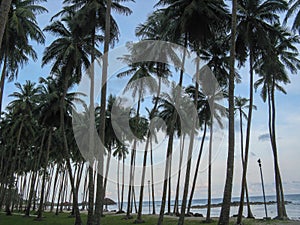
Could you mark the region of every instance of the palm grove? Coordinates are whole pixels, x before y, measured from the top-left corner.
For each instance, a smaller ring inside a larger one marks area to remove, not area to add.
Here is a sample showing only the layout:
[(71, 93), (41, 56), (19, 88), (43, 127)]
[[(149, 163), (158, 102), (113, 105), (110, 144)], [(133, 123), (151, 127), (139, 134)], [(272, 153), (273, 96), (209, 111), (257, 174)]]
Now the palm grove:
[[(237, 224), (242, 224), (244, 197), (246, 197), (248, 217), (253, 217), (249, 203), (246, 175), (250, 148), (252, 115), (256, 107), (253, 103), (254, 91), (259, 91), (268, 109), (268, 125), (274, 164), (274, 176), (277, 205), (277, 219), (284, 219), (288, 216), (285, 209), (284, 190), (278, 159), (278, 146), (276, 140), (276, 112), (275, 91), (286, 93), (283, 85), (289, 83), (288, 73), (295, 74), (300, 67), (297, 50), (299, 25), (299, 1), (292, 0), (288, 3), (283, 0), (234, 0), (227, 6), (223, 0), (160, 0), (145, 22), (138, 25), (136, 35), (142, 40), (155, 40), (166, 41), (184, 46), (187, 50), (181, 58), (172, 57), (174, 49), (159, 53), (183, 65), (186, 55), (193, 53), (206, 63), (215, 76), (228, 101), (227, 109), (215, 102), (218, 97), (217, 91), (205, 92), (199, 83), (202, 71), (199, 67), (199, 60), (195, 60), (196, 73), (193, 82), (185, 86), (183, 70), (170, 68), (169, 64), (158, 62), (132, 62), (136, 49), (134, 45), (127, 45), (132, 55), (119, 58), (127, 63), (129, 69), (119, 73), (117, 78), (128, 80), (125, 90), (131, 90), (138, 106), (131, 108), (118, 108), (119, 112), (129, 116), (129, 126), (137, 139), (133, 139), (123, 131), (122, 140), (114, 131), (110, 115), (113, 107), (117, 100), (113, 93), (107, 93), (106, 78), (109, 74), (107, 57), (103, 57), (101, 98), (96, 108), (92, 91), (90, 98), (90, 106), (85, 106), (85, 113), (79, 116), (73, 113), (74, 103), (82, 101), (82, 93), (72, 92), (87, 71), (93, 91), (94, 79), (93, 62), (117, 43), (120, 33), (117, 22), (113, 17), (117, 13), (128, 17), (133, 11), (125, 6), (126, 0), (65, 0), (63, 9), (54, 16), (47, 27), (42, 29), (38, 26), (36, 16), (48, 11), (40, 5), (44, 0), (0, 0), (0, 63), (1, 67), (0, 106), (1, 111), (0, 162), (0, 207), (9, 215), (14, 211), (23, 212), (28, 217), (32, 211), (37, 211), (37, 218), (41, 219), (45, 209), (58, 214), (66, 207), (65, 203), (70, 201), (69, 207), (77, 225), (82, 225), (80, 209), (88, 209), (87, 224), (101, 224), (109, 173), (117, 172), (118, 210), (125, 213), (125, 219), (131, 219), (134, 209), (137, 214), (136, 223), (144, 222), (142, 212), (145, 189), (145, 170), (138, 186), (134, 185), (136, 154), (135, 147), (138, 141), (145, 141), (143, 165), (151, 165), (151, 185), (152, 213), (155, 214), (155, 198), (152, 142), (155, 141), (155, 132), (162, 131), (167, 137), (166, 156), (161, 203), (157, 224), (162, 224), (165, 213), (179, 216), (178, 224), (184, 224), (184, 218), (190, 210), (201, 161), (206, 136), (209, 131), (209, 160), (211, 160), (214, 125), (224, 118), (229, 120), (227, 169), (222, 208), (218, 224), (229, 224), (234, 164), (234, 127), (235, 115), (240, 123), (241, 160), (243, 167), (240, 201)], [(15, 83), (16, 91), (10, 94), (12, 101), (2, 110), (3, 90), (6, 82), (15, 81), (20, 69), (31, 60), (36, 60), (38, 56), (31, 43), (45, 44), (45, 31), (55, 36), (51, 44), (45, 48), (42, 58), (42, 65), (51, 65), (50, 77), (40, 78), (38, 83), (27, 81), (23, 84)], [(76, 116), (91, 118), (89, 127), (96, 127), (96, 133), (84, 131), (89, 152), (96, 148), (93, 137), (98, 134), (106, 149), (100, 149), (98, 160), (92, 163), (83, 158), (76, 143), (71, 119)], [(193, 102), (198, 114), (191, 119), (193, 129), (185, 131), (175, 106), (185, 100)], [(179, 169), (183, 160), (187, 162), (185, 171), (178, 170), (176, 177), (176, 192), (174, 200), (171, 191), (171, 177), (172, 157), (174, 139), (180, 139)], [(249, 68), (249, 96), (234, 96), (234, 84), (242, 80), (235, 65)], [(208, 198), (206, 221), (211, 222), (211, 161), (208, 162)], [(196, 133), (201, 133), (200, 148), (193, 156), (197, 156), (195, 173), (191, 171), (193, 143), (200, 141), (194, 137)], [(149, 129), (149, 120), (157, 116), (165, 121), (166, 127), (156, 127), (155, 131)], [(125, 188), (125, 160), (130, 160), (129, 185)], [(152, 105), (142, 103), (147, 91), (153, 94)], [(183, 89), (172, 88), (172, 93), (161, 92), (162, 83), (172, 87), (178, 86)], [(111, 156), (118, 160), (117, 168), (110, 172)], [(79, 189), (83, 189), (83, 196), (79, 202)], [(286, 15), (285, 21), (280, 21), (279, 15)], [(147, 106), (148, 115), (144, 114), (143, 106)], [(183, 153), (186, 149), (188, 158), (183, 159)], [(292, 32), (286, 25), (292, 23)], [(124, 139), (132, 144), (125, 145)]]

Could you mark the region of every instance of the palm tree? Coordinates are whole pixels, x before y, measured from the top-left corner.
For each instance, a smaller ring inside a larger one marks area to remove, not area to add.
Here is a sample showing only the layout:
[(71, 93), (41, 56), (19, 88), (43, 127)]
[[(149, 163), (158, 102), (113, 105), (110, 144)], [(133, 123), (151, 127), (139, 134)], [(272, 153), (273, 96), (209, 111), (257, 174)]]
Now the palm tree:
[(45, 49), (42, 66), (50, 62), (54, 62), (51, 71), (53, 73), (59, 72), (57, 79), (60, 83), (60, 87), (62, 92), (60, 110), (60, 128), (63, 134), (64, 146), (64, 153), (66, 157), (67, 167), (69, 174), (73, 195), (73, 201), (76, 219), (75, 224), (82, 224), (79, 211), (77, 197), (77, 191), (75, 185), (70, 162), (69, 149), (65, 130), (64, 113), (66, 105), (65, 104), (65, 100), (68, 88), (74, 83), (78, 82), (81, 78), (82, 70), (84, 68), (88, 68), (90, 64), (88, 56), (92, 48), (89, 44), (91, 42), (89, 36), (80, 37), (80, 32), (72, 16), (62, 18), (63, 23), (58, 21), (55, 21), (44, 29), (52, 33), (60, 38), (52, 42), (50, 46)]
[[(43, 44), (45, 40), (44, 36), (37, 24), (36, 18), (36, 14), (47, 12), (47, 11), (43, 6), (36, 5), (36, 1), (30, 0), (24, 1), (16, 0), (18, 1), (13, 1), (9, 11), (8, 18), (6, 25), (5, 30), (1, 44), (0, 57), (0, 62), (3, 66), (2, 69), (0, 85), (0, 112), (2, 108), (2, 99), (5, 80), (7, 76), (10, 82), (15, 79), (18, 74), (18, 70), (19, 66), (22, 66), (28, 62), (30, 57), (31, 58), (36, 61), (37, 57), (36, 53), (32, 47), (29, 42), (30, 39), (39, 43)], [(2, 1), (3, 4), (8, 1)]]
[(0, 50), (1, 52), (2, 41), (5, 30), (6, 25), (8, 18), (8, 16), (10, 8), (12, 1), (13, 0), (1, 0), (0, 11), (1, 12), (0, 17), (0, 46)]
[(278, 31), (270, 37), (271, 41), (271, 47), (265, 51), (259, 63), (258, 72), (261, 78), (255, 83), (255, 88), (261, 85), (262, 86), (261, 95), (264, 101), (268, 100), (269, 122), (269, 131), (274, 160), (275, 179), (277, 203), (277, 219), (283, 219), (287, 218), (287, 215), (285, 207), (284, 194), (278, 160), (278, 153), (276, 138), (276, 116), (275, 93), (276, 89), (285, 94), (286, 92), (280, 83), (286, 84), (290, 82), (286, 71), (285, 67), (289, 69), (292, 74), (296, 74), (298, 69), (300, 69), (300, 62), (298, 58), (298, 49), (294, 46), (300, 42), (300, 41), (298, 36), (294, 36), (278, 25), (274, 28)]
[[(235, 97), (235, 109), (238, 113), (239, 114), (240, 126), (241, 145), (241, 154), (242, 166), (244, 166), (244, 155), (243, 132), (243, 119), (244, 117), (247, 121), (247, 114), (242, 110), (250, 108), (249, 107), (249, 105), (247, 104), (249, 101), (249, 99), (238, 96), (239, 97)], [(250, 205), (248, 191), (247, 182), (245, 182), (246, 187), (245, 188), (246, 200), (247, 202), (248, 218), (254, 218), (254, 217), (251, 210)], [(255, 105), (251, 106), (256, 110), (256, 106)]]
[[(137, 101), (136, 118), (140, 118), (140, 113), (141, 103), (143, 99), (147, 92), (152, 93), (157, 93), (157, 84), (156, 80), (151, 75), (156, 72), (153, 63), (134, 63), (134, 58), (139, 51), (140, 51), (139, 46), (135, 47), (135, 45), (127, 44), (127, 46), (131, 52), (131, 56), (126, 56), (120, 59), (127, 63), (130, 68), (129, 70), (120, 73), (116, 76), (121, 77), (132, 75), (126, 86), (124, 90), (124, 94), (128, 91), (132, 91), (132, 97), (137, 97)], [(130, 182), (128, 194), (127, 213), (127, 217), (130, 218), (130, 201), (131, 197), (132, 185), (134, 173), (133, 174), (134, 169), (133, 166), (135, 159), (135, 152), (136, 140), (134, 140), (132, 152), (130, 174)], [(142, 222), (141, 216), (142, 210), (143, 194), (145, 174), (146, 165), (144, 165), (142, 173), (142, 177), (140, 194), (140, 198), (138, 214), (137, 222)], [(146, 144), (143, 164), (146, 164), (147, 153), (149, 145), (149, 138), (147, 138)]]
[(284, 22), (283, 24), (286, 25), (288, 19), (294, 15), (296, 13), (293, 23), (292, 28), (293, 31), (298, 31), (299, 34), (300, 30), (300, 13), (299, 9), (300, 5), (300, 1), (298, 0), (289, 0), (289, 6), (290, 6), (285, 17)]
[(33, 115), (33, 111), (36, 107), (37, 99), (39, 88), (35, 87), (35, 83), (29, 82), (31, 81), (27, 81), (23, 86), (19, 83), (15, 84), (19, 91), (14, 92), (9, 96), (15, 99), (9, 103), (8, 108), (15, 116), (15, 120), (11, 132), (17, 134), (16, 138), (16, 143), (14, 146), (15, 149), (11, 166), (9, 174), (10, 178), (9, 177), (10, 182), (6, 207), (6, 211), (7, 215), (11, 215), (10, 205), (11, 201), (11, 189), (14, 185), (14, 174), (17, 168), (16, 161), (19, 156), (19, 148), (22, 149), (21, 144), (21, 135), (26, 136), (25, 134), (30, 134), (33, 136), (34, 129), (35, 124)]
[(234, 164), (235, 139), (234, 122), (234, 94), (235, 82), (234, 84), (235, 76), (235, 62), (236, 40), (236, 35), (237, 27), (236, 29), (237, 21), (237, 0), (232, 0), (232, 8), (231, 27), (231, 31), (230, 54), (230, 63), (229, 61), (230, 70), (229, 77), (228, 98), (229, 108), (228, 106), (229, 116), (228, 144), (227, 168), (225, 185), (224, 190), (222, 206), (218, 223), (218, 225), (229, 225), (229, 219), (231, 203), (232, 191), (233, 176)]
[[(171, 83), (171, 88), (170, 93), (162, 93), (159, 99), (159, 103), (158, 110), (160, 110), (158, 115), (165, 121), (166, 127), (164, 128), (166, 133), (168, 137), (168, 143), (167, 148), (165, 170), (164, 177), (163, 192), (159, 217), (157, 224), (162, 224), (163, 218), (166, 202), (168, 179), (171, 173), (171, 161), (173, 149), (173, 145), (175, 133), (179, 137), (183, 131), (183, 127), (182, 121), (186, 122), (190, 122), (190, 115), (186, 115), (190, 106), (190, 101), (187, 96), (179, 87), (174, 84), (176, 83)], [(176, 119), (174, 124), (174, 118)], [(188, 132), (186, 129), (184, 132)]]
[(241, 60), (245, 59), (246, 53), (249, 52), (250, 81), (249, 107), (248, 116), (245, 149), (245, 155), (241, 188), (241, 195), (237, 224), (241, 224), (242, 218), (245, 190), (245, 186), (248, 161), (248, 156), (250, 144), (250, 138), (252, 117), (253, 101), (253, 90), (254, 68), (254, 62), (258, 59), (261, 49), (265, 49), (265, 46), (269, 46), (268, 32), (275, 30), (272, 26), (273, 23), (279, 22), (279, 17), (277, 13), (282, 12), (287, 9), (287, 3), (283, 0), (278, 0), (274, 1), (268, 0), (264, 1), (248, 0), (246, 1), (239, 1), (239, 22), (237, 26), (237, 44), (238, 56)]

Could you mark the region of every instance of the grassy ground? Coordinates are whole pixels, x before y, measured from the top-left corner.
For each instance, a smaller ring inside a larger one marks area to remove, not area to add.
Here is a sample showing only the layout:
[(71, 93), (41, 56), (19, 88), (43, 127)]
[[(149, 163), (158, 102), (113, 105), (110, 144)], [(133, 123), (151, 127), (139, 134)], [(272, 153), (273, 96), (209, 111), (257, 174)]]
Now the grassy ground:
[[(74, 225), (74, 218), (69, 218), (67, 213), (62, 213), (58, 216), (56, 216), (52, 213), (45, 213), (42, 221), (36, 221), (34, 217), (25, 218), (21, 215), (6, 216), (6, 215), (0, 212), (0, 225)], [(123, 215), (106, 215), (103, 219), (102, 225), (124, 225), (133, 224), (134, 219), (130, 220), (123, 220)], [(248, 220), (244, 219), (244, 225), (265, 225), (269, 224), (276, 225), (284, 225), (288, 224), (293, 225), (300, 225), (300, 222), (290, 221), (274, 221)], [(185, 225), (195, 225), (204, 224), (201, 218), (186, 218)], [(157, 221), (157, 216), (144, 216), (145, 225), (155, 225)], [(166, 216), (164, 220), (164, 225), (177, 225), (177, 218), (173, 218), (168, 216)], [(86, 215), (82, 214), (83, 223), (86, 224)], [(216, 218), (210, 225), (217, 225), (217, 220)], [(232, 220), (232, 225), (234, 224), (234, 220)]]

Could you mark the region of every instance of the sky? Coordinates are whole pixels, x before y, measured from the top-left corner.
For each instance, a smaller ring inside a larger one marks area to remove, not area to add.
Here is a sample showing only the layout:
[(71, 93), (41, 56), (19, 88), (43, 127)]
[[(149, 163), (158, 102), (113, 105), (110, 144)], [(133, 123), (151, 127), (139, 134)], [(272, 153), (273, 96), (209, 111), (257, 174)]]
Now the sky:
[[(300, 182), (299, 165), (300, 151), (299, 146), (300, 128), (300, 79), (299, 74), (290, 76), (291, 84), (286, 85), (287, 95), (276, 92), (278, 150), (281, 173), (283, 181), (283, 186), (286, 194), (291, 194), (300, 193)], [(270, 143), (268, 136), (268, 117), (267, 105), (262, 101), (258, 90), (254, 98), (254, 103), (258, 108), (253, 114), (253, 121), (250, 146), (250, 154), (247, 180), (249, 188), (249, 194), (253, 196), (258, 196), (262, 194), (260, 179), (259, 169), (257, 161), (259, 157), (262, 161), (263, 171), (267, 195), (275, 195), (273, 158)], [(115, 16), (120, 29), (120, 41), (115, 46), (115, 48), (122, 46), (129, 41), (135, 41), (139, 40), (134, 36), (135, 27), (140, 23), (143, 23), (148, 15), (154, 10), (153, 7), (156, 2), (155, 0), (136, 0), (135, 3), (127, 3), (126, 5), (132, 9), (133, 13), (129, 16)], [(213, 151), (212, 192), (212, 197), (222, 197), (225, 179), (227, 154), (227, 130), (219, 132), (219, 144), (215, 144)], [(44, 49), (55, 39), (50, 34), (46, 34), (46, 41), (45, 45), (34, 45), (39, 57), (38, 61), (34, 62), (31, 61), (20, 70), (17, 82), (24, 83), (25, 80), (31, 80), (37, 83), (40, 76), (45, 77), (49, 75), (50, 65), (41, 68), (41, 60)], [(239, 196), (241, 179), (240, 140), (238, 125), (236, 125), (236, 146), (233, 196)], [(206, 198), (207, 194), (207, 165), (204, 160), (201, 166), (195, 194), (195, 198)], [(49, 1), (42, 4), (48, 9), (49, 13), (38, 16), (38, 21), (41, 28), (49, 24), (50, 18), (61, 9), (61, 1)], [(239, 71), (242, 78), (242, 83), (237, 85), (236, 90), (236, 95), (247, 97), (249, 92), (248, 87), (249, 81), (249, 69), (246, 67)], [(109, 180), (107, 196), (116, 199), (116, 172), (117, 161), (112, 159), (112, 165), (110, 173), (111, 180)], [(180, 141), (176, 138), (174, 146), (173, 168), (174, 176), (172, 187), (172, 194), (175, 195), (175, 180), (178, 170), (179, 147)], [(13, 99), (7, 96), (15, 90), (13, 82), (6, 84), (4, 92), (4, 106)], [(154, 173), (155, 179), (161, 180), (164, 168), (163, 164), (159, 164), (159, 160), (154, 160), (157, 164)], [(162, 182), (157, 182), (156, 186), (156, 198), (159, 199), (161, 194), (161, 186)], [(161, 141), (159, 147), (165, 148), (167, 138), (164, 134), (160, 134)], [(156, 159), (163, 159), (165, 152), (155, 152)], [(207, 159), (207, 140), (203, 157)], [(198, 154), (196, 150), (193, 159), (193, 166), (195, 163), (195, 159)], [(141, 181), (137, 174), (135, 183), (137, 184)], [(150, 176), (147, 170), (146, 181)], [(192, 168), (192, 175), (194, 172), (194, 166)], [(142, 156), (138, 154), (138, 159)], [(183, 179), (181, 183), (183, 186)]]

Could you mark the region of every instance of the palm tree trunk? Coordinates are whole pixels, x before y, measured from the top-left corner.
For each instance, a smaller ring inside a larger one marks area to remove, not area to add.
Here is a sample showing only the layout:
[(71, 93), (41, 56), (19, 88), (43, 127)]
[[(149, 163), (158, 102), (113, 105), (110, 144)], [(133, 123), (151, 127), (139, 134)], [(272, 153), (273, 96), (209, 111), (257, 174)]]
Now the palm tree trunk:
[(137, 219), (136, 221), (135, 219), (135, 223), (144, 223), (143, 219), (142, 221), (142, 216), (143, 198), (145, 182), (146, 167), (147, 163), (147, 156), (149, 145), (149, 143), (151, 139), (151, 134), (149, 130), (148, 134), (145, 148), (143, 162), (143, 167), (141, 181), (140, 192), (139, 205)]
[(120, 158), (118, 158), (117, 173), (117, 190), (118, 206), (118, 212), (122, 212), (121, 211), (120, 205), (121, 207), (120, 200)]
[(64, 167), (62, 176), (60, 176), (60, 186), (58, 194), (57, 204), (56, 207), (56, 211), (55, 215), (58, 215), (59, 213), (59, 203), (61, 200), (61, 195), (63, 191), (63, 185), (65, 178), (65, 174), (66, 172)]
[(106, 191), (107, 183), (109, 172), (110, 165), (111, 155), (111, 150), (112, 149), (108, 150), (108, 155), (106, 167), (106, 170), (104, 182), (104, 198), (106, 195)]
[(161, 205), (159, 217), (157, 224), (158, 225), (162, 225), (164, 214), (164, 213), (166, 202), (167, 187), (168, 181), (169, 169), (170, 157), (172, 153), (173, 145), (174, 132), (172, 128), (171, 131), (169, 135), (167, 153), (166, 157), (165, 172), (164, 176), (163, 193), (161, 203)]
[(196, 165), (192, 187), (189, 200), (187, 212), (189, 213), (190, 211), (191, 206), (193, 198), (194, 192), (196, 185), (197, 177), (199, 170), (200, 162), (203, 150), (205, 138), (206, 138), (207, 125), (207, 121), (205, 121), (204, 126), (203, 136), (202, 137), (200, 149)]
[[(6, 55), (4, 59), (3, 66), (1, 75), (0, 88), (0, 114), (2, 111), (2, 103), (4, 90), (5, 78), (6, 67), (7, 61), (7, 57)], [(1, 41), (0, 43), (0, 50), (1, 48)]]
[(152, 198), (152, 214), (154, 215), (156, 214), (155, 205), (155, 195), (154, 182), (154, 178), (153, 163), (153, 152), (152, 143), (152, 139), (151, 137), (150, 144), (150, 155), (151, 171), (151, 182)]
[(247, 125), (246, 141), (245, 146), (245, 156), (244, 160), (243, 171), (241, 189), (240, 201), (238, 215), (237, 219), (237, 223), (238, 225), (242, 223), (243, 212), (244, 198), (245, 194), (246, 178), (247, 173), (248, 157), (250, 145), (251, 125), (252, 120), (253, 102), (253, 78), (254, 74), (253, 63), (254, 63), (253, 52), (252, 47), (250, 47), (250, 57), (249, 61), (250, 65), (250, 90), (249, 103), (249, 107)]
[(93, 221), (94, 197), (94, 176), (93, 165), (90, 165), (88, 169), (89, 178), (88, 187), (88, 194), (89, 198), (88, 203), (88, 212), (87, 225), (93, 225)]
[[(243, 128), (242, 121), (243, 123), (242, 118), (243, 118), (242, 115), (242, 111), (243, 110), (239, 109), (240, 119), (240, 127), (241, 143), (241, 154), (242, 166), (244, 166), (244, 158), (243, 141)], [(254, 217), (251, 210), (249, 198), (248, 192), (247, 181), (246, 179), (245, 184), (245, 189), (247, 205), (248, 218), (254, 218)]]
[(107, 0), (106, 4), (107, 4), (105, 19), (105, 30), (104, 53), (103, 61), (102, 78), (101, 99), (100, 118), (100, 139), (103, 143), (102, 147), (103, 146), (100, 150), (99, 168), (98, 172), (97, 185), (96, 205), (95, 208), (95, 219), (96, 225), (100, 225), (101, 223), (101, 218), (103, 210), (103, 169), (104, 146), (105, 134), (105, 118), (106, 102), (107, 82), (108, 60), (108, 56), (110, 37), (110, 26), (111, 8), (112, 0)]
[(73, 193), (73, 203), (75, 214), (75, 225), (82, 225), (82, 222), (79, 209), (78, 206), (78, 193), (76, 189), (74, 180), (72, 172), (72, 167), (71, 167), (69, 150), (67, 138), (65, 128), (65, 116), (64, 118), (65, 110), (65, 100), (68, 87), (68, 82), (67, 77), (65, 74), (64, 84), (63, 95), (61, 99), (60, 112), (60, 127), (63, 137), (63, 141), (64, 145), (63, 150), (64, 148), (64, 154), (66, 158), (66, 164), (67, 170), (69, 174), (69, 177), (71, 185), (71, 189)]
[(272, 83), (272, 84), (269, 96), (269, 110), (272, 112), (268, 114), (271, 116), (271, 117), (269, 125), (270, 136), (272, 147), (274, 160), (275, 174), (276, 193), (277, 203), (277, 209), (278, 213), (277, 218), (280, 219), (286, 219), (287, 215), (285, 207), (284, 195), (281, 178), (278, 160), (276, 137), (276, 132), (275, 128), (276, 122), (276, 116), (275, 99), (274, 90), (275, 86), (274, 81), (275, 83), (274, 77)]
[(123, 165), (122, 172), (122, 184), (121, 199), (121, 211), (123, 211), (123, 204), (124, 194), (124, 190), (125, 182), (124, 184), (125, 178), (125, 158), (123, 155), (123, 161), (122, 165), (123, 163), (122, 167)]
[(13, 0), (3, 0), (1, 1), (0, 10), (0, 49), (1, 51), (2, 42), (6, 26), (8, 18), (8, 16), (10, 9), (12, 1)]
[[(56, 187), (57, 182), (59, 173), (59, 170), (61, 166), (61, 164), (59, 164), (58, 166), (57, 164), (56, 172), (54, 180), (54, 187)], [(52, 212), (54, 207), (55, 193), (56, 189), (57, 188), (53, 188), (52, 195), (52, 199), (51, 203), (50, 212)]]
[(229, 119), (228, 142), (228, 146), (227, 167), (226, 178), (223, 196), (223, 199), (221, 211), (218, 223), (218, 225), (229, 225), (230, 208), (231, 204), (232, 190), (233, 177), (234, 163), (234, 152), (235, 144), (234, 121), (234, 91), (235, 85), (234, 81), (235, 77), (235, 56), (236, 40), (237, 10), (237, 0), (232, 0), (232, 11), (231, 32), (231, 36), (230, 59), (230, 67), (229, 84), (228, 91), (229, 113)]
[(176, 215), (180, 214), (179, 213), (179, 194), (181, 174), (181, 170), (183, 157), (184, 147), (185, 138), (185, 134), (183, 134), (180, 140), (181, 144), (180, 149), (179, 163), (178, 170), (177, 184), (176, 189), (175, 199), (173, 213)]
[[(189, 184), (191, 166), (194, 143), (195, 130), (197, 126), (198, 121), (199, 121), (197, 112), (195, 109), (192, 113), (191, 117), (193, 122), (193, 126), (190, 128), (193, 130), (191, 130), (189, 146), (187, 158), (186, 176), (185, 177), (184, 189), (182, 201), (181, 210), (180, 216), (178, 221), (178, 225), (183, 225), (184, 223), (185, 216), (186, 212), (186, 207), (188, 194)], [(196, 70), (195, 93), (194, 106), (196, 110), (197, 108), (198, 102), (199, 82), (200, 59), (200, 57), (197, 53), (196, 66)]]
[(49, 154), (51, 143), (52, 133), (50, 129), (48, 139), (48, 143), (46, 155), (45, 164), (43, 174), (41, 190), (40, 199), (39, 207), (38, 212), (37, 219), (40, 220), (42, 219), (42, 215), (44, 202), (45, 188), (45, 181), (47, 172), (47, 168), (48, 162)]
[(131, 152), (131, 161), (129, 179), (129, 186), (127, 202), (127, 206), (126, 219), (130, 219), (133, 217), (129, 214), (131, 213), (130, 207), (131, 209), (131, 203), (133, 184), (133, 179), (134, 173), (133, 169), (134, 165), (135, 155), (136, 141), (134, 141), (133, 148)]

